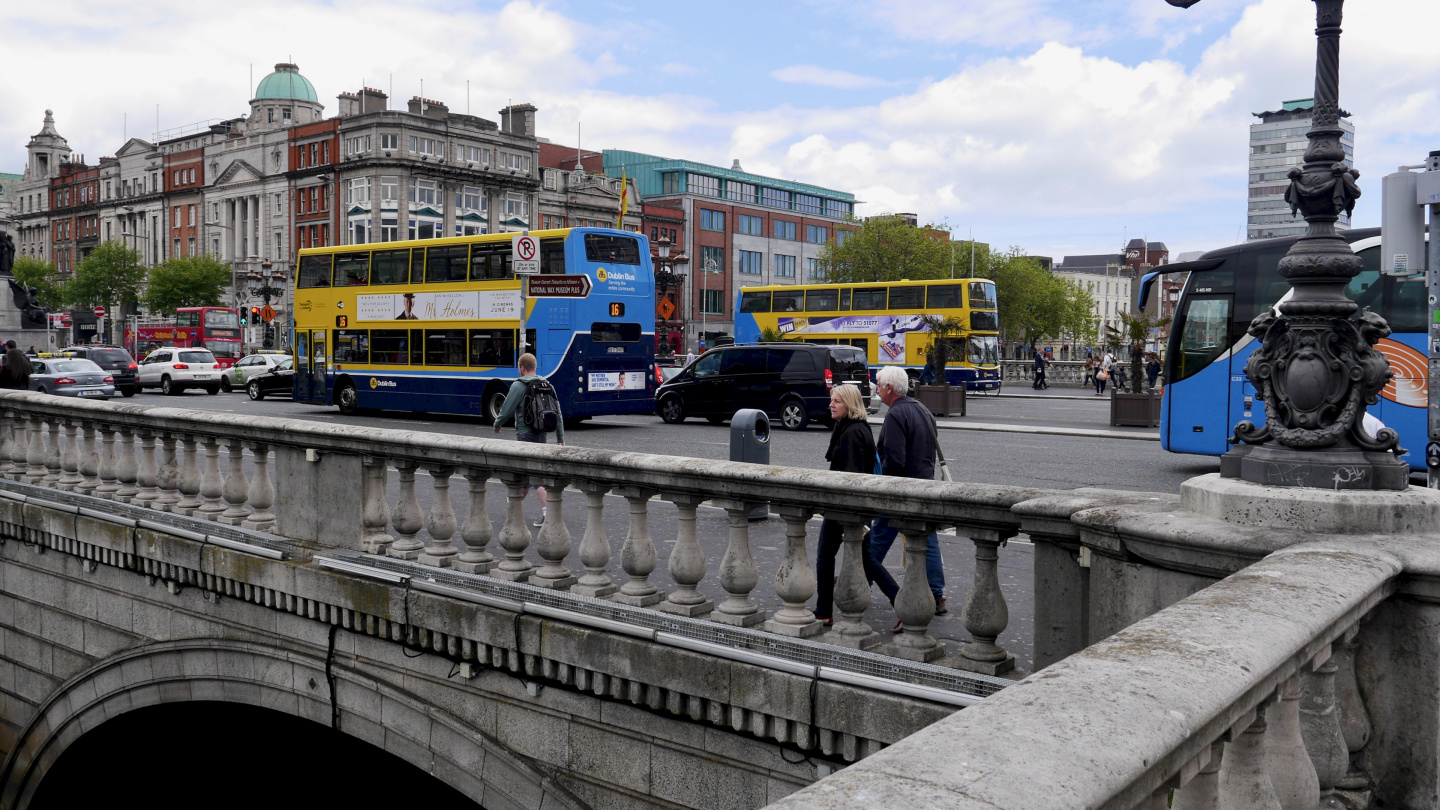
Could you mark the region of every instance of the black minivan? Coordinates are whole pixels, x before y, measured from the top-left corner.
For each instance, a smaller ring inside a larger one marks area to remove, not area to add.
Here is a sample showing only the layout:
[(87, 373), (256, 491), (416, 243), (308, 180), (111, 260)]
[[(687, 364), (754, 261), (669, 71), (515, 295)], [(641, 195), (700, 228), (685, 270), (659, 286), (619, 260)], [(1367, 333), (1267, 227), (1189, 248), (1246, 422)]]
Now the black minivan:
[(656, 390), (656, 411), (666, 423), (677, 424), (689, 416), (703, 417), (715, 425), (728, 420), (738, 409), (759, 408), (790, 430), (802, 430), (813, 420), (830, 425), (829, 402), (833, 385), (858, 384), (863, 400), (869, 405), (870, 381), (865, 350), (850, 346), (789, 342), (724, 346), (708, 352)]

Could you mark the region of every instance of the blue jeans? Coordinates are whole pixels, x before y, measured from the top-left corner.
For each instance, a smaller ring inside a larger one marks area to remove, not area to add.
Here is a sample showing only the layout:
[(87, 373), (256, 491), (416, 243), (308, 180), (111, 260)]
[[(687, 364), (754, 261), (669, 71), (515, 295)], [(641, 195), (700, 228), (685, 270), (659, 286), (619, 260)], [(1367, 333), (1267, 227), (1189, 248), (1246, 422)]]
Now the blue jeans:
[[(867, 577), (878, 586), (893, 605), (899, 586), (882, 563), (899, 533), (898, 529), (889, 526), (887, 518), (877, 518), (869, 532)], [(944, 596), (944, 579), (943, 566), (936, 533), (931, 533), (926, 539), (926, 577), (932, 594), (938, 599)]]

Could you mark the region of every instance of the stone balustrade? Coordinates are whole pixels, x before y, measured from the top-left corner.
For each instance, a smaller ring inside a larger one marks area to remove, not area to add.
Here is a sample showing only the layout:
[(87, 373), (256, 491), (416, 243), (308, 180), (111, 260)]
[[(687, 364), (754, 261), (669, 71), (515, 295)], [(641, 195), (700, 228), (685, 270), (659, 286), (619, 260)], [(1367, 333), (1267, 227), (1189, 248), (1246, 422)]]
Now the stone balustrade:
[[(1047, 380), (1051, 385), (1060, 384), (1071, 384), (1079, 386), (1084, 378), (1084, 361), (1053, 361), (1046, 367)], [(1018, 382), (1033, 383), (1034, 377), (1033, 359), (1020, 361), (1006, 360), (1001, 362), (1003, 380), (1009, 382)]]

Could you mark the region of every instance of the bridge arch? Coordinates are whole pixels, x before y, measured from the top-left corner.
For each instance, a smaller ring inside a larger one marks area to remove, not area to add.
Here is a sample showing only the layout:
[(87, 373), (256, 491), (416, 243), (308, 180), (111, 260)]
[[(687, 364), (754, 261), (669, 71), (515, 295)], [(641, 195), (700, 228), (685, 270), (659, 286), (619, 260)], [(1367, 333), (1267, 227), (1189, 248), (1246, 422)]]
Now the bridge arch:
[[(332, 723), (332, 707), (323, 658), (262, 642), (214, 639), (190, 639), (142, 645), (112, 656), (71, 677), (42, 703), (33, 718), (22, 728), (0, 774), (0, 806), (20, 810), (27, 807), (46, 774), (73, 743), (108, 720), (148, 707), (194, 701), (247, 704), (327, 725)], [(588, 806), (531, 764), (467, 722), (388, 683), (335, 666), (333, 671), (340, 732), (387, 752), (421, 769), (485, 807), (487, 794), (493, 803), (530, 808), (589, 810)]]

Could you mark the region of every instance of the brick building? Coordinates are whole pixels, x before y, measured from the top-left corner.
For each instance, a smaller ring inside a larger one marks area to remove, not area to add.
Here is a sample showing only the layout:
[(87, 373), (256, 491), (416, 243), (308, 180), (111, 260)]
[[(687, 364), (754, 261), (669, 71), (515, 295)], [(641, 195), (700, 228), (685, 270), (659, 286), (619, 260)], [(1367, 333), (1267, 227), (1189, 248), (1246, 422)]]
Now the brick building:
[(51, 180), (49, 192), (51, 260), (64, 278), (72, 275), (75, 267), (99, 242), (98, 192), (99, 188), (99, 169), (85, 164), (82, 155), (79, 160), (72, 160), (61, 165), (59, 175)]
[[(339, 118), (292, 127), (289, 132), (289, 170), (286, 175), (290, 182), (290, 224), (293, 229), (293, 250), (337, 244), (343, 206), (340, 202), (341, 179), (336, 165), (340, 158)], [(283, 237), (279, 233), (272, 235), (276, 244), (284, 243)]]
[(174, 257), (197, 256), (203, 248), (200, 233), (205, 172), (203, 147), (184, 149), (169, 149), (163, 141), (161, 147), (164, 170), (162, 180), (166, 196), (169, 256)]

